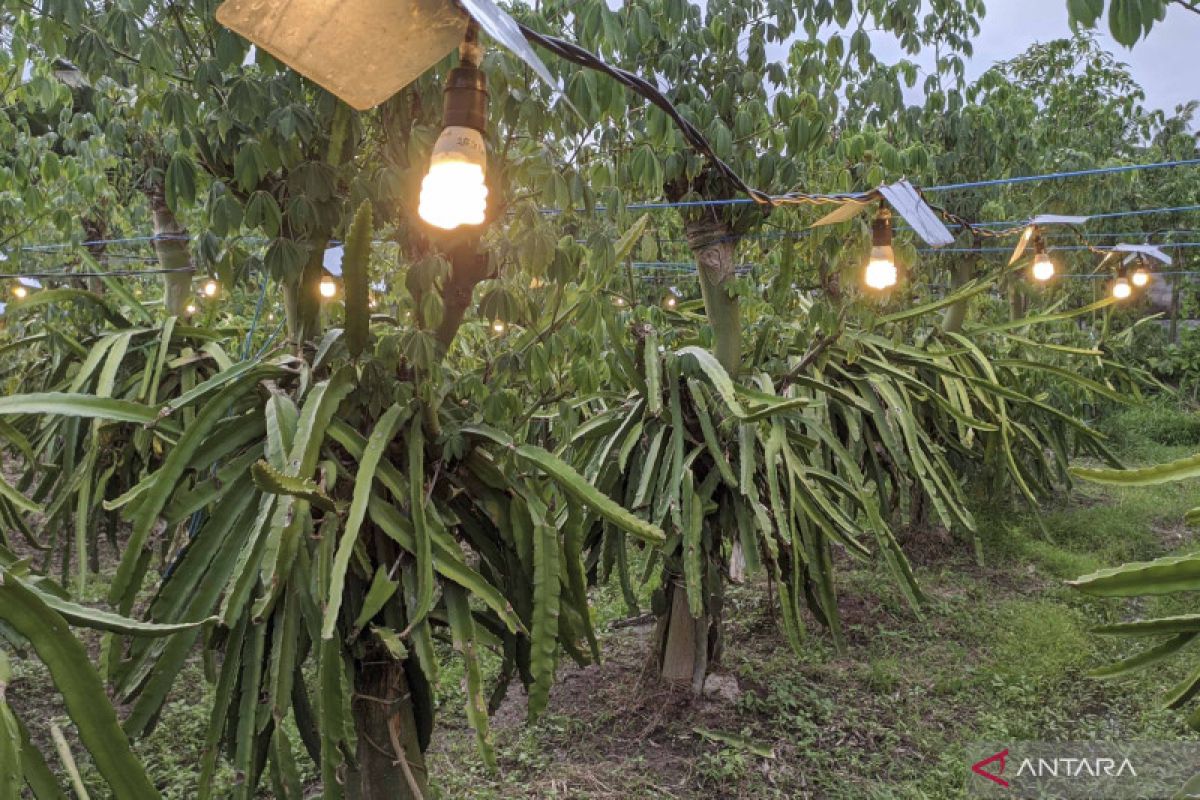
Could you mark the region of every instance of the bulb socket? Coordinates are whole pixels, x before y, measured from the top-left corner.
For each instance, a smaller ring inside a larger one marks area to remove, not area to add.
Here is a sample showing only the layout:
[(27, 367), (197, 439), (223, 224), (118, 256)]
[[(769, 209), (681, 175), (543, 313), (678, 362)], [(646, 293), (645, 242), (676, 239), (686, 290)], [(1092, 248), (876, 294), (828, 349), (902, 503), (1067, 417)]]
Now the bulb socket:
[(891, 212), (885, 208), (881, 208), (875, 218), (872, 225), (872, 247), (891, 247), (893, 242), (891, 223)]
[(488, 98), (487, 86), (485, 73), (475, 65), (465, 64), (452, 69), (448, 77), (444, 91), (443, 106), (443, 127), (466, 127), (482, 132), (486, 130), (487, 120)]

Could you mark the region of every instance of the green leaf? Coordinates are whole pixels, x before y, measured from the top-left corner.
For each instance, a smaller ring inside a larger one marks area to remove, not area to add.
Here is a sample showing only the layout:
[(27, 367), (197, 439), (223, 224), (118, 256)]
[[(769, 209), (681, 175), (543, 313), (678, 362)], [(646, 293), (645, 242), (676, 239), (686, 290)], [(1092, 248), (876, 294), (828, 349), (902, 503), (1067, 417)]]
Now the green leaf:
[(445, 587), (444, 596), (454, 647), (463, 659), (465, 666), (464, 682), (466, 713), (469, 721), (476, 734), (477, 744), (485, 763), (490, 771), (495, 772), (498, 768), (490, 731), (486, 702), (484, 697), (482, 675), (478, 654), (474, 624), (466, 594), (460, 587), (450, 584)]
[[(650, 215), (647, 213), (638, 218), (620, 237), (615, 245), (616, 260), (621, 263), (629, 258), (634, 248), (644, 235), (650, 220)], [(661, 167), (659, 171), (659, 185), (656, 190), (661, 187)]]
[(376, 471), (385, 450), (397, 433), (403, 421), (401, 416), (403, 409), (398, 404), (390, 407), (378, 420), (360, 458), (348, 518), (333, 561), (321, 638), (329, 639), (333, 636), (342, 601), (346, 575), (355, 544), (372, 495), (372, 489)]
[(254, 388), (255, 382), (241, 382), (227, 386), (197, 414), (166, 458), (159, 470), (146, 480), (152, 480), (132, 516), (133, 529), (110, 587), (109, 600), (116, 605), (122, 605), (139, 587), (133, 585), (137, 564), (143, 557), (143, 550), (151, 529), (193, 457), (207, 439), (213, 428), (227, 414), (231, 407), (240, 397)]
[(78, 731), (80, 739), (115, 796), (130, 800), (157, 800), (161, 797), (149, 779), (143, 766), (132, 751), (98, 674), (91, 664), (86, 649), (70, 632), (65, 619), (53, 610), (32, 591), (10, 576), (0, 576), (0, 617), (29, 642), (48, 670)]
[[(807, 398), (787, 399), (778, 398), (761, 392), (736, 385), (716, 357), (706, 349), (695, 346), (689, 346), (678, 350), (676, 354), (681, 357), (688, 356), (692, 357), (706, 374), (717, 393), (733, 415), (742, 421), (748, 422), (797, 409), (810, 403)], [(748, 410), (741, 402), (740, 395), (761, 406)]]
[[(504, 596), (480, 574), (461, 561), (461, 552), (454, 550), (458, 546), (451, 540), (447, 542), (435, 536), (433, 543), (436, 554), (434, 561), (437, 572), (449, 581), (468, 590), (496, 613), (511, 632), (525, 632), (525, 628)], [(375, 524), (409, 553), (415, 553), (415, 546), (411, 528), (394, 506), (374, 495), (369, 502), (368, 512)]]
[[(0, 797), (13, 798), (20, 798), (25, 783), (22, 759), (23, 744), (17, 720), (5, 699), (8, 678), (6, 665), (0, 675)], [(6, 656), (0, 651), (0, 663), (5, 663)]]
[(133, 402), (108, 398), (102, 398), (87, 394), (51, 393), (18, 394), (0, 398), (0, 415), (25, 414), (107, 419), (114, 421), (150, 424), (158, 419), (159, 413), (157, 409)]
[(776, 757), (774, 749), (764, 744), (759, 743), (744, 737), (698, 727), (693, 729), (695, 733), (706, 739), (730, 746), (736, 749), (747, 751), (759, 757), (772, 759)]
[(1200, 453), (1193, 456), (1165, 464), (1137, 469), (1099, 469), (1075, 467), (1070, 470), (1072, 475), (1092, 482), (1109, 485), (1128, 486), (1146, 486), (1185, 480), (1200, 477)]
[(560, 551), (556, 528), (545, 519), (545, 510), (530, 498), (530, 509), (534, 519), (534, 538), (533, 619), (531, 633), (530, 670), (534, 679), (528, 690), (528, 720), (535, 722), (548, 705), (550, 687), (554, 680), (557, 662), (561, 578)]
[(370, 315), (369, 304), (369, 276), (368, 269), (371, 253), (373, 225), (371, 200), (367, 199), (361, 203), (356, 213), (345, 242), (342, 264), (342, 275), (344, 288), (346, 345), (352, 358), (357, 358), (363, 351), (368, 340)]
[(188, 155), (178, 152), (172, 155), (165, 173), (165, 199), (169, 208), (177, 213), (181, 213), (186, 205), (190, 205), (194, 202), (196, 194), (196, 168), (194, 163)]
[(1200, 590), (1200, 555), (1194, 555), (1164, 557), (1153, 561), (1130, 563), (1096, 572), (1068, 582), (1070, 586), (1090, 595), (1105, 597), (1128, 597), (1144, 595), (1158, 595), (1186, 591)]
[(415, 568), (417, 579), (416, 608), (411, 612), (410, 627), (423, 621), (433, 607), (434, 599), (434, 563), (431, 533), (426, 511), (424, 452), (424, 438), (421, 414), (413, 416), (408, 439), (408, 465), (409, 509), (412, 521), (415, 549)]
[(1092, 670), (1089, 675), (1095, 678), (1112, 678), (1124, 676), (1158, 663), (1182, 650), (1186, 646), (1196, 637), (1197, 633), (1184, 633), (1175, 636), (1159, 645), (1147, 649), (1138, 654), (1108, 666)]
[(382, 565), (377, 568), (373, 579), (354, 622), (354, 628), (361, 628), (379, 612), (398, 589), (399, 583), (388, 577), (388, 568)]
[[(61, 598), (50, 592), (41, 591), (36, 585), (26, 584), (26, 588), (36, 594), (38, 599), (73, 625), (141, 637), (162, 637), (193, 629), (212, 621), (216, 617), (197, 621), (172, 624), (160, 624), (136, 620), (119, 614), (92, 608)], [(4, 580), (19, 581), (15, 575), (0, 572)]]
[(40, 308), (61, 303), (76, 303), (90, 306), (99, 312), (117, 328), (129, 328), (129, 322), (107, 302), (103, 296), (86, 290), (69, 288), (57, 288), (34, 292), (21, 300), (13, 300), (7, 304), (6, 314), (10, 316), (21, 315)]
[(19, 510), (29, 513), (43, 513), (43, 507), (25, 497), (0, 476), (0, 497), (7, 501)]
[(683, 566), (689, 612), (694, 619), (700, 619), (704, 616), (705, 608), (704, 596), (705, 556), (703, 545), (704, 499), (695, 491), (692, 471), (685, 471), (681, 492), (681, 510), (680, 514), (682, 538), (681, 542)]
[(625, 531), (652, 544), (665, 543), (666, 535), (658, 526), (637, 517), (610, 499), (588, 482), (569, 465), (548, 451), (533, 445), (516, 445), (508, 435), (494, 429), (481, 426), (467, 426), (462, 429), (463, 433), (481, 436), (507, 448), (518, 458), (537, 467), (554, 480), (571, 496)]
[(267, 237), (278, 237), (282, 221), (282, 212), (274, 196), (262, 189), (253, 193), (247, 201), (242, 218), (243, 224), (249, 229), (260, 228)]
[(264, 460), (260, 459), (252, 465), (250, 471), (253, 482), (262, 491), (277, 495), (286, 495), (301, 499), (322, 510), (336, 512), (338, 508), (333, 499), (328, 496), (314, 480), (289, 476), (277, 470)]
[(1130, 636), (1146, 636), (1169, 635), (1200, 632), (1200, 614), (1189, 614), (1105, 625), (1093, 628), (1094, 633), (1107, 635)]

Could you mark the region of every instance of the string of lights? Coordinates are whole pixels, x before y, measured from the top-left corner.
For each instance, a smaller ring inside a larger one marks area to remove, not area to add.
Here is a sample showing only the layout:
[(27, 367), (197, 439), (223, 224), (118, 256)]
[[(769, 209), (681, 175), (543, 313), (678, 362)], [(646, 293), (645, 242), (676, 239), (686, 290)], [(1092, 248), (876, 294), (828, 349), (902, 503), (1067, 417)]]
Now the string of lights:
[[(25, 245), (17, 249), (24, 252), (39, 253), (71, 248), (133, 244), (152, 244), (156, 241), (191, 241), (194, 237), (186, 235), (165, 235), (92, 240), (77, 243), (67, 242)], [(1102, 220), (1144, 216), (1174, 214), (1200, 211), (1200, 204), (1173, 206), (1123, 210), (1089, 215), (1089, 220)], [(1160, 236), (1182, 233), (1193, 234), (1200, 230), (1183, 228), (1151, 231), (1123, 231), (1083, 232), (1085, 238), (1106, 238)], [(734, 235), (718, 241), (761, 240), (800, 238), (810, 235), (811, 230), (760, 232)], [(973, 228), (1005, 228), (1023, 230), (1028, 221), (1006, 220), (973, 223)], [(131, 256), (116, 254), (105, 254), (106, 259), (139, 259), (151, 262), (158, 260), (152, 256)], [(245, 241), (252, 243), (265, 244), (269, 239), (248, 236)], [(395, 245), (392, 240), (376, 240), (375, 245)], [(664, 239), (665, 243), (687, 243), (682, 239)], [(907, 225), (895, 225), (897, 231), (910, 230)], [(338, 246), (341, 242), (331, 241), (330, 246)], [(635, 205), (628, 205), (627, 209), (636, 210)], [(950, 228), (958, 227), (951, 223)]]

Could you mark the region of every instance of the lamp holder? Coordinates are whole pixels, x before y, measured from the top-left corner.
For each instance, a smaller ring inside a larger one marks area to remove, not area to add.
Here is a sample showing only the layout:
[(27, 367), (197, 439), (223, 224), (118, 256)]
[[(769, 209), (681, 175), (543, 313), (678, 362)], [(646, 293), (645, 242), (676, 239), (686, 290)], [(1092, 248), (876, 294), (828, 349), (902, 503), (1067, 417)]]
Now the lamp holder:
[(1037, 226), (1033, 226), (1033, 241), (1035, 258), (1038, 256), (1045, 256), (1047, 251), (1044, 238)]
[(443, 96), (443, 127), (464, 127), (473, 129), (482, 133), (487, 128), (488, 97), (486, 75), (480, 68), (483, 52), (478, 39), (478, 25), (472, 21), (468, 26), (459, 50), (461, 64), (451, 70), (447, 78)]
[(872, 224), (872, 247), (891, 247), (893, 241), (891, 223), (891, 212), (886, 206), (882, 206), (876, 216)]

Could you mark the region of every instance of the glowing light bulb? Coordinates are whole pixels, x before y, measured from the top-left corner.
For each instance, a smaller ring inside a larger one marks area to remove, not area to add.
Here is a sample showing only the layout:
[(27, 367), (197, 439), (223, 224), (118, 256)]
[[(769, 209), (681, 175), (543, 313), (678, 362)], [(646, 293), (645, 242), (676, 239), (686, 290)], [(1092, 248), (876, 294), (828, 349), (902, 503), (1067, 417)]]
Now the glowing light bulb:
[(1139, 267), (1131, 274), (1131, 281), (1133, 285), (1138, 288), (1143, 288), (1149, 284), (1150, 280), (1150, 272), (1144, 267)]
[(484, 181), (486, 152), (482, 134), (473, 128), (458, 126), (448, 126), (443, 130), (434, 147), (429, 170), (422, 182), (419, 209), (420, 218), (434, 227), (449, 230), (465, 225), (479, 225), (484, 223), (488, 190)]
[(322, 278), (319, 284), (319, 292), (322, 298), (329, 299), (333, 298), (336, 295), (337, 289), (336, 283), (329, 277), (327, 276)]
[(898, 271), (894, 259), (894, 253), (890, 246), (884, 247), (873, 247), (864, 275), (864, 282), (868, 288), (879, 291), (894, 287), (898, 280)]
[(617, 296), (614, 300), (614, 304), (619, 307), (623, 307), (627, 304), (623, 297)]
[(890, 222), (891, 212), (884, 206), (879, 211), (872, 225), (872, 247), (864, 275), (864, 283), (869, 289), (881, 291), (895, 286), (898, 280), (898, 273), (892, 241), (892, 232)]
[(18, 300), (26, 298), (28, 294), (28, 289), (24, 286), (19, 284), (13, 287), (12, 293)]
[(210, 279), (203, 285), (203, 292), (206, 297), (215, 297), (219, 289), (218, 283), (214, 280)]
[(1128, 279), (1122, 276), (1116, 279), (1112, 287), (1112, 296), (1118, 300), (1123, 300), (1129, 298), (1132, 293), (1132, 287)]
[(492, 330), (496, 333), (503, 333), (506, 327), (504, 322), (498, 320), (492, 323)]
[(188, 317), (194, 315), (197, 311), (197, 307), (194, 303), (189, 303), (185, 308), (185, 313)]
[(676, 295), (670, 294), (664, 299), (664, 304), (666, 308), (673, 309), (677, 306), (678, 302)]
[(1055, 266), (1053, 262), (1045, 253), (1039, 252), (1035, 256), (1032, 266), (1032, 275), (1034, 279), (1040, 282), (1045, 282), (1051, 279), (1055, 274)]

